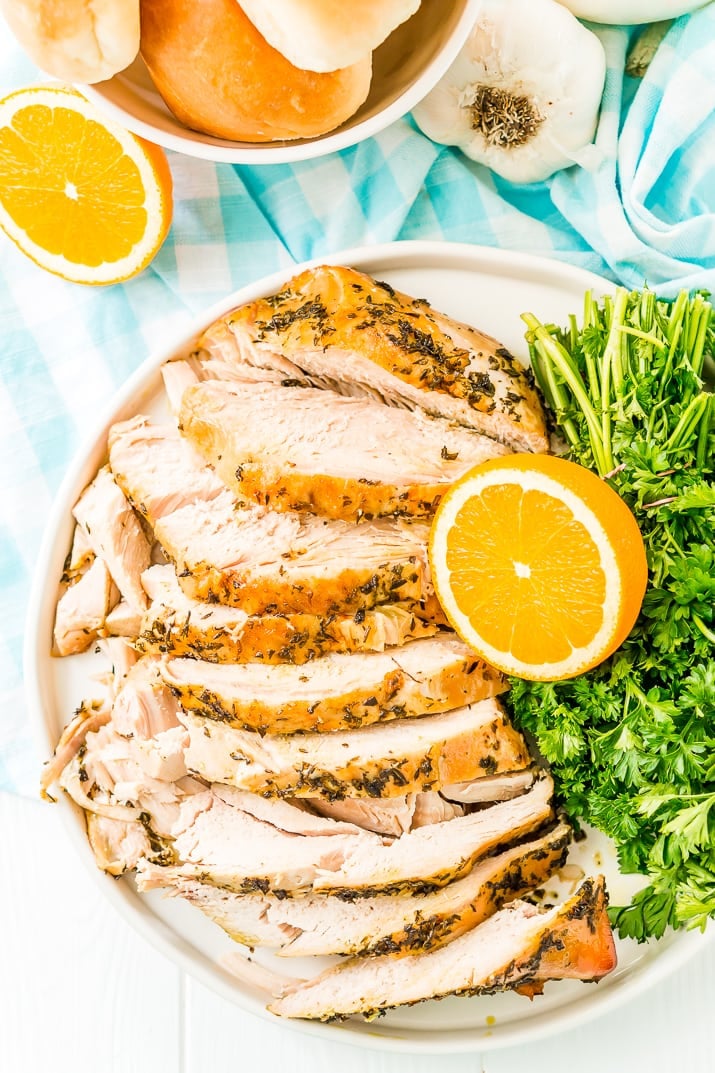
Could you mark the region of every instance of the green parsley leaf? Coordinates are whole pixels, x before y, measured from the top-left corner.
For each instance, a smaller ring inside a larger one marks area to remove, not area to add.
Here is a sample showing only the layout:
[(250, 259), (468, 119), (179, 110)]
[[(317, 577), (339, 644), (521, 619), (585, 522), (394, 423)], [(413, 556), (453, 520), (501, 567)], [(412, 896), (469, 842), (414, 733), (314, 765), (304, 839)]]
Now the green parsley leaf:
[(542, 324), (531, 314), (524, 315), (533, 367), (553, 424), (567, 442), (571, 459), (599, 472), (629, 505), (639, 523), (649, 563), (649, 584), (638, 621), (622, 648), (597, 668), (565, 682), (539, 683), (514, 680), (507, 699), (515, 724), (528, 733), (551, 768), (558, 796), (571, 818), (594, 824), (614, 840), (623, 872), (643, 872), (650, 880), (628, 906), (613, 907), (610, 917), (621, 934), (641, 940), (662, 935), (667, 927), (701, 927), (715, 912), (715, 554), (715, 400), (703, 381), (715, 353), (715, 315), (706, 295), (681, 293), (672, 303), (660, 300), (648, 290), (629, 292), (619, 287), (614, 296), (599, 302), (587, 293), (581, 330), (573, 317), (567, 329)]

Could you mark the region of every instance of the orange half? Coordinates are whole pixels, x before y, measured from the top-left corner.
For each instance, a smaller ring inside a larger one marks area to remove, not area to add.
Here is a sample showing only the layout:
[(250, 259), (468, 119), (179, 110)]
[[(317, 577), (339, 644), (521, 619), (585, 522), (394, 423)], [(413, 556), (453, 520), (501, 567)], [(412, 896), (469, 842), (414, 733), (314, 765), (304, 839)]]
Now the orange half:
[(0, 225), (22, 251), (43, 268), (70, 281), (88, 284), (107, 284), (125, 280), (141, 272), (153, 258), (166, 237), (172, 218), (172, 179), (164, 151), (99, 116), (89, 101), (68, 87), (42, 86), (19, 90), (0, 101)]
[(448, 619), (460, 636), (491, 664), (509, 674), (532, 680), (555, 680), (573, 677), (599, 664), (621, 645), (636, 622), (647, 584), (647, 562), (642, 538), (635, 518), (621, 498), (596, 474), (574, 463), (549, 455), (522, 454), (494, 459), (477, 466), (452, 486), (439, 505), (430, 536), (430, 562), (436, 593)]

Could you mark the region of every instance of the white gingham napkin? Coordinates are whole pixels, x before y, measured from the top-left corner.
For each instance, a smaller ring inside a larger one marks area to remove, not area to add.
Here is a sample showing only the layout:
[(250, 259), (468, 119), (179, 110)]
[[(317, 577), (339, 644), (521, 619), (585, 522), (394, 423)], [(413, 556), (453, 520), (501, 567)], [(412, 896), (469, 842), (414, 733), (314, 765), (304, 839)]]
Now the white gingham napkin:
[[(608, 50), (609, 74), (598, 138), (605, 160), (595, 175), (573, 168), (546, 183), (514, 188), (453, 150), (431, 144), (406, 118), (362, 145), (322, 159), (293, 166), (238, 167), (169, 154), (175, 189), (175, 214), (170, 236), (150, 268), (126, 285), (84, 289), (41, 272), (0, 233), (0, 591), (3, 595), (0, 634), (0, 789), (35, 795), (41, 762), (28, 729), (21, 669), (23, 623), (33, 567), (49, 506), (63, 474), (97, 413), (146, 355), (181, 328), (192, 314), (239, 286), (291, 263), (360, 244), (419, 238), (465, 241), (552, 256), (635, 286), (646, 280), (666, 294), (681, 286), (715, 288), (715, 3), (673, 24), (642, 85), (623, 78), (623, 62), (632, 31), (598, 29)], [(42, 80), (0, 23), (0, 94)]]

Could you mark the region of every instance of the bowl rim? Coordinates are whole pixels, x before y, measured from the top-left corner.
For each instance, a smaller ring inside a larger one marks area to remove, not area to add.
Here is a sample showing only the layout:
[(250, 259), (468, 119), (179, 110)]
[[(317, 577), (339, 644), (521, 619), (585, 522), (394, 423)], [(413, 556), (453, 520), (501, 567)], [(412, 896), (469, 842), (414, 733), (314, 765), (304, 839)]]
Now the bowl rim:
[[(183, 128), (185, 135), (159, 129), (153, 124), (133, 114), (107, 97), (100, 87), (112, 85), (117, 75), (103, 83), (89, 84), (75, 84), (75, 88), (84, 95), (108, 117), (139, 136), (164, 148), (193, 157), (226, 163), (243, 164), (280, 164), (316, 159), (334, 152), (352, 147), (373, 136), (404, 116), (435, 87), (462, 49), (475, 22), (479, 0), (464, 0), (464, 7), (448, 39), (411, 85), (385, 108), (353, 126), (340, 128), (312, 140), (302, 139), (295, 142), (260, 143), (247, 147), (243, 142), (234, 144)], [(172, 116), (173, 125), (183, 126)]]
[[(715, 926), (703, 932), (679, 931), (645, 970), (615, 980), (609, 988), (589, 993), (589, 1002), (564, 1005), (544, 1012), (544, 1017), (509, 1026), (503, 1035), (486, 1027), (431, 1029), (422, 1033), (417, 1029), (391, 1028), (391, 1035), (357, 1029), (348, 1021), (331, 1025), (313, 1021), (288, 1022), (266, 1011), (265, 994), (243, 992), (238, 1002), (235, 994), (236, 979), (218, 964), (206, 967), (185, 938), (175, 932), (124, 886), (98, 869), (86, 836), (82, 811), (63, 794), (58, 801), (65, 830), (90, 876), (121, 917), (151, 945), (189, 975), (242, 1010), (293, 1031), (301, 1031), (312, 1037), (384, 1052), (408, 1054), (432, 1054), (479, 1053), (528, 1043), (575, 1028), (613, 1011), (669, 976), (715, 938)], [(73, 457), (53, 501), (36, 563), (26, 617), (23, 656), (24, 685), (32, 730), (41, 757), (51, 755), (54, 745), (44, 711), (41, 664), (46, 636), (43, 632), (48, 602), (55, 603), (44, 583), (56, 552), (56, 538), (66, 520), (68, 502), (89, 471), (99, 442), (119, 413), (132, 402), (164, 362), (186, 350), (187, 342), (239, 303), (252, 301), (283, 285), (292, 273), (323, 264), (347, 264), (370, 272), (375, 261), (403, 258), (408, 266), (428, 259), (451, 268), (458, 259), (492, 268), (496, 275), (516, 268), (572, 283), (578, 279), (584, 289), (612, 289), (615, 284), (582, 268), (536, 255), (469, 244), (434, 240), (409, 240), (349, 248), (282, 268), (240, 288), (197, 313), (161, 347), (152, 350), (103, 409)]]

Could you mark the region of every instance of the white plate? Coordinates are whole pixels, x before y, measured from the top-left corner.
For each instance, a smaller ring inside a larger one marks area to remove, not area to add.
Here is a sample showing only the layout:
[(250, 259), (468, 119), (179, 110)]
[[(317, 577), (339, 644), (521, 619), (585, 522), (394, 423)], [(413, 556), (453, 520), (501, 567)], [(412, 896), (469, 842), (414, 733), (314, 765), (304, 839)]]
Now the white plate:
[(158, 93), (142, 60), (138, 58), (130, 67), (104, 82), (77, 87), (112, 119), (150, 141), (184, 154), (211, 160), (244, 164), (281, 163), (316, 158), (353, 145), (377, 133), (406, 114), (434, 87), (453, 61), (465, 41), (476, 18), (476, 0), (423, 0), (417, 13), (395, 30), (373, 54), (373, 77), (367, 99), (356, 112), (337, 129), (315, 138), (259, 143), (228, 141), (190, 130), (175, 118)]
[[(702, 946), (704, 936), (693, 932), (670, 934), (657, 943), (618, 942), (619, 967), (599, 985), (568, 981), (547, 984), (544, 995), (532, 1002), (513, 994), (465, 999), (454, 998), (394, 1011), (370, 1025), (358, 1020), (326, 1025), (300, 1021), (289, 1024), (315, 1035), (384, 1050), (435, 1052), (481, 1050), (511, 1045), (569, 1028), (614, 1007), (652, 985)], [(524, 361), (527, 356), (519, 313), (530, 310), (546, 321), (565, 322), (569, 313), (579, 313), (586, 288), (602, 293), (611, 286), (597, 277), (561, 264), (524, 255), (455, 244), (412, 242), (342, 252), (324, 260), (352, 265), (389, 282), (412, 295), (429, 299), (436, 307), (495, 336)], [(292, 272), (283, 271), (233, 294), (204, 313), (180, 339), (146, 361), (126, 385), (69, 472), (58, 495), (39, 560), (28, 619), (24, 675), (33, 718), (48, 756), (76, 705), (89, 692), (88, 675), (98, 668), (94, 654), (58, 659), (49, 656), (58, 581), (72, 534), (71, 507), (104, 459), (108, 425), (140, 411), (160, 412), (163, 407), (159, 367), (164, 361), (190, 352), (195, 337), (217, 318), (235, 306), (279, 289)], [(64, 797), (59, 804), (79, 855), (103, 893), (142, 935), (185, 969), (225, 997), (252, 1012), (267, 1017), (262, 994), (236, 981), (216, 964), (216, 957), (233, 946), (224, 933), (189, 905), (155, 894), (138, 896), (129, 878), (118, 882), (98, 871), (87, 842), (81, 811)], [(594, 832), (572, 850), (571, 859), (590, 873), (604, 871), (614, 904), (629, 899), (639, 882), (620, 875), (612, 845), (602, 836)], [(315, 971), (315, 964), (265, 955), (258, 959), (285, 972)]]

